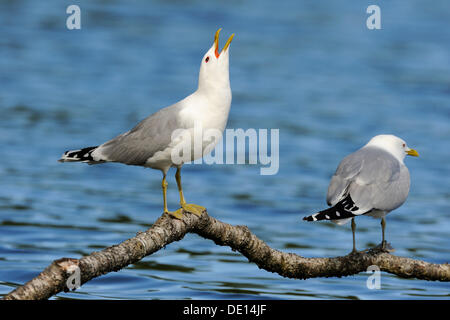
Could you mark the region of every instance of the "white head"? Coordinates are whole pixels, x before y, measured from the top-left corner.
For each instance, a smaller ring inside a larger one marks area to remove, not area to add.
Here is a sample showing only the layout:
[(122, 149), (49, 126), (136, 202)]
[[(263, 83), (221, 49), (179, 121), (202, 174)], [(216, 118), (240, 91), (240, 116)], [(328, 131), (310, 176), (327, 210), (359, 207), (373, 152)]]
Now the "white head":
[(224, 90), (230, 90), (229, 73), (229, 46), (235, 34), (232, 34), (221, 51), (219, 51), (219, 34), (222, 29), (218, 29), (215, 35), (214, 42), (212, 46), (203, 57), (200, 69), (199, 78), (198, 90), (213, 90), (217, 89)]
[(398, 137), (393, 135), (388, 135), (384, 134), (382, 135), (378, 135), (372, 138), (365, 146), (375, 146), (380, 148), (389, 152), (397, 158), (401, 163), (407, 154), (416, 157), (419, 156), (417, 151), (408, 147), (405, 141)]

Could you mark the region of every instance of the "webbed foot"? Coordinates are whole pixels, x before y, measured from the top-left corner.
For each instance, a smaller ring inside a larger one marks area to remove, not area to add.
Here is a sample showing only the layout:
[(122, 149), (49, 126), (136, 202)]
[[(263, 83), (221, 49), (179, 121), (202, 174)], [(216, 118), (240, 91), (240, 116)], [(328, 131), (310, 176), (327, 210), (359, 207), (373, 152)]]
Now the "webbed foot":
[(204, 212), (206, 212), (206, 208), (202, 206), (194, 204), (189, 204), (185, 203), (181, 205), (181, 206), (184, 211), (187, 212), (194, 214), (200, 217), (203, 213)]
[(371, 250), (386, 252), (389, 253), (391, 252), (394, 252), (395, 250), (391, 245), (391, 244), (384, 240), (378, 245)]
[(183, 211), (181, 208), (175, 211), (167, 211), (164, 213), (166, 213), (173, 218), (181, 220), (183, 216)]

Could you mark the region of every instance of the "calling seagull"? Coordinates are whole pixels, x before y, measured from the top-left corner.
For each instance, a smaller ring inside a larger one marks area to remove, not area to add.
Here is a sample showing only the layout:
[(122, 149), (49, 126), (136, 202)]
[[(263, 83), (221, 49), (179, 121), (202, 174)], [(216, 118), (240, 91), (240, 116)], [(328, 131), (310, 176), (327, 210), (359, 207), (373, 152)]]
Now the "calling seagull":
[[(175, 218), (181, 219), (184, 211), (190, 212), (199, 216), (207, 209), (197, 204), (189, 204), (185, 201), (181, 181), (181, 168), (184, 163), (174, 163), (172, 157), (172, 150), (178, 143), (189, 144), (193, 149), (192, 133), (189, 139), (180, 134), (175, 140), (172, 135), (176, 130), (181, 130), (193, 132), (195, 123), (200, 123), (204, 129), (213, 129), (223, 132), (226, 126), (231, 105), (232, 96), (229, 78), (229, 47), (234, 35), (230, 36), (222, 50), (219, 50), (219, 28), (215, 35), (213, 45), (204, 55), (201, 62), (197, 90), (187, 97), (172, 105), (159, 110), (142, 121), (130, 130), (98, 146), (66, 151), (61, 157), (60, 162), (82, 162), (90, 164), (99, 164), (107, 162), (115, 162), (160, 170), (163, 175), (162, 184), (164, 212)], [(176, 178), (180, 199), (181, 208), (175, 211), (169, 211), (167, 205), (167, 184), (166, 177), (168, 170), (172, 167), (176, 167)], [(190, 162), (201, 156), (218, 142), (213, 143), (203, 140), (201, 154), (191, 153)]]

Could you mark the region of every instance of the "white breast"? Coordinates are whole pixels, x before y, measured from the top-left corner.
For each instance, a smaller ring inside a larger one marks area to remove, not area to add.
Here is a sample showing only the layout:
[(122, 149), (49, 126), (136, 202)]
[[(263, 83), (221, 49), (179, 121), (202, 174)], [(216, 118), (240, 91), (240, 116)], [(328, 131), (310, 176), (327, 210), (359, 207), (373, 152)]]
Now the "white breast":
[(222, 137), (222, 134), (225, 129), (231, 104), (231, 94), (215, 101), (207, 97), (196, 92), (181, 101), (182, 108), (178, 116), (178, 120), (181, 131), (168, 147), (164, 150), (156, 153), (147, 161), (146, 165), (150, 167), (167, 171), (172, 166), (179, 166), (180, 162), (174, 162), (172, 154), (175, 148), (179, 149), (190, 148), (189, 159), (185, 158), (184, 162), (196, 160), (211, 152)]

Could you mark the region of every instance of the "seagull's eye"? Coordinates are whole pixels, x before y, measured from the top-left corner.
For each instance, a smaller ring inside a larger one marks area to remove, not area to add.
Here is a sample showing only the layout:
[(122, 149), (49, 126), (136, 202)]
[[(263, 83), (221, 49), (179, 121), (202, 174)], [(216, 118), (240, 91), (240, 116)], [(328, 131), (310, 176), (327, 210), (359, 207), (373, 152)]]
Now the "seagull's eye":
[(205, 62), (208, 63), (209, 59), (209, 56), (205, 58)]
[(403, 147), (406, 147), (406, 145), (407, 144), (403, 143)]

